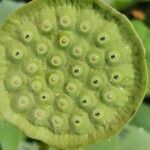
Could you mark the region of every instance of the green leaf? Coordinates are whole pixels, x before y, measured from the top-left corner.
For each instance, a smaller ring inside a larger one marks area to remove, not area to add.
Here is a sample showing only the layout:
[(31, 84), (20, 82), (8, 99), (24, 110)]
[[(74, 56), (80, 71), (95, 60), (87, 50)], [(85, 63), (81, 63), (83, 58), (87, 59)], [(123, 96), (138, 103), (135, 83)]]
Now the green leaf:
[(132, 126), (130, 126), (126, 128), (126, 134), (123, 134), (125, 135), (121, 137), (123, 138), (120, 138), (119, 150), (149, 150), (150, 146), (150, 136), (149, 132), (145, 131), (143, 128), (139, 128)]
[(120, 134), (107, 142), (102, 143), (98, 143), (94, 145), (92, 145), (86, 148), (86, 150), (149, 150), (150, 144), (150, 136), (149, 132), (146, 131), (142, 128), (138, 128), (130, 125), (124, 129)]
[(127, 8), (134, 4), (136, 1), (132, 0), (114, 0), (112, 6), (114, 6), (117, 10), (118, 8), (118, 10)]
[(146, 38), (147, 34), (149, 31), (148, 27), (141, 21), (137, 20), (132, 20), (131, 22), (133, 25), (136, 31), (142, 40), (144, 40)]
[(142, 104), (142, 105), (133, 119), (131, 123), (134, 125), (139, 126), (137, 127), (141, 127), (150, 132), (150, 116), (149, 118), (150, 110), (150, 106), (145, 104)]
[(24, 136), (22, 132), (17, 129), (17, 128), (3, 120), (1, 120), (0, 123), (0, 142), (2, 149), (3, 150), (19, 150), (19, 146), (21, 141), (24, 140)]
[[(146, 50), (146, 57), (148, 68), (148, 73), (150, 74), (150, 29), (141, 21), (135, 20), (133, 20), (131, 21), (136, 31), (142, 40), (145, 48)], [(150, 76), (149, 77), (149, 84), (147, 90), (147, 96), (150, 96)]]

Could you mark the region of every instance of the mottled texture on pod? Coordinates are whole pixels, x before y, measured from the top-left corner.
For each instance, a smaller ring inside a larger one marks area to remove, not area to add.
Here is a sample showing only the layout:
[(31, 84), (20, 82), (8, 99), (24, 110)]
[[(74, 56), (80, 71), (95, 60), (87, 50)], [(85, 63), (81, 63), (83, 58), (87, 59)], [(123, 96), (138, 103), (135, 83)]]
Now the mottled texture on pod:
[(100, 1), (96, 0), (35, 0), (13, 13), (2, 26), (0, 32), (0, 112), (5, 119), (17, 127), (29, 137), (43, 142), (53, 147), (60, 149), (72, 149), (87, 144), (105, 140), (110, 138), (124, 127), (125, 124), (129, 122), (137, 110), (145, 94), (147, 79), (147, 73), (145, 59), (145, 52), (140, 40), (127, 19), (122, 15), (109, 6)]

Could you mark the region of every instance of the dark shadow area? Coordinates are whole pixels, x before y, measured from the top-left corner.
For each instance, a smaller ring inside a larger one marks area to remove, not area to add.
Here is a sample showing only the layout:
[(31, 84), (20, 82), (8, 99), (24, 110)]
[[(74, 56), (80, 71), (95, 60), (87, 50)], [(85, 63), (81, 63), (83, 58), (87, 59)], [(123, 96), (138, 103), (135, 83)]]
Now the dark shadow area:
[(145, 103), (149, 105), (150, 105), (150, 97), (146, 97), (144, 100), (144, 104)]

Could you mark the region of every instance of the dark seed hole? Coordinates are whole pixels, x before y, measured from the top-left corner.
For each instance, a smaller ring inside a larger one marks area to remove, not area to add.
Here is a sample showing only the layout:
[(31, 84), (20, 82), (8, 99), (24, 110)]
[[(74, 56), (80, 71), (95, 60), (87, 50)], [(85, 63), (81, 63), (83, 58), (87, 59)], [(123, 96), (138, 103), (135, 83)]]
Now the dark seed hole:
[(98, 80), (94, 80), (93, 82), (94, 84), (98, 84)]
[(100, 41), (104, 42), (103, 41), (107, 38), (103, 37), (100, 37)]
[(17, 51), (15, 55), (18, 56), (20, 53)]
[(77, 69), (75, 69), (74, 72), (77, 73), (80, 71)]
[(28, 39), (30, 36), (28, 33), (25, 37), (25, 39)]
[(43, 99), (47, 98), (45, 97), (47, 96), (42, 96)]
[(83, 100), (82, 103), (87, 103), (87, 100)]
[(78, 120), (76, 120), (75, 123), (78, 124), (81, 122)]
[(96, 114), (95, 112), (95, 116), (98, 116), (96, 117), (100, 116), (100, 114), (98, 111)]
[(113, 59), (117, 56), (113, 54), (112, 56), (111, 54), (111, 59)]
[(120, 77), (117, 75), (115, 75), (114, 78), (116, 80)]

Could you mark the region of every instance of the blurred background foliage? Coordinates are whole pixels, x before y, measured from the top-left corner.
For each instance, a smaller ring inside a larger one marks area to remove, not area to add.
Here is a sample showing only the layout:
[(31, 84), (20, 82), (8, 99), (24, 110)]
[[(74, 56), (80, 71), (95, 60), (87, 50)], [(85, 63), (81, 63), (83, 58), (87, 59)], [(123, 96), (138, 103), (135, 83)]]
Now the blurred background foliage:
[[(150, 94), (150, 86), (148, 86), (147, 94), (138, 112), (135, 116), (132, 121), (120, 134), (105, 142), (87, 146), (84, 148), (80, 148), (80, 150), (84, 149), (85, 150), (150, 150)], [(111, 5), (119, 11), (125, 14), (130, 20), (143, 42), (147, 53), (146, 57), (149, 69), (150, 67), (150, 0), (102, 0)], [(17, 128), (0, 118), (0, 150), (56, 150), (55, 148), (49, 147), (43, 143), (39, 141), (34, 140), (27, 137), (20, 131)], [(31, 0), (0, 0), (0, 24), (1, 26), (8, 16), (16, 9)], [(149, 71), (150, 74), (150, 68)]]

